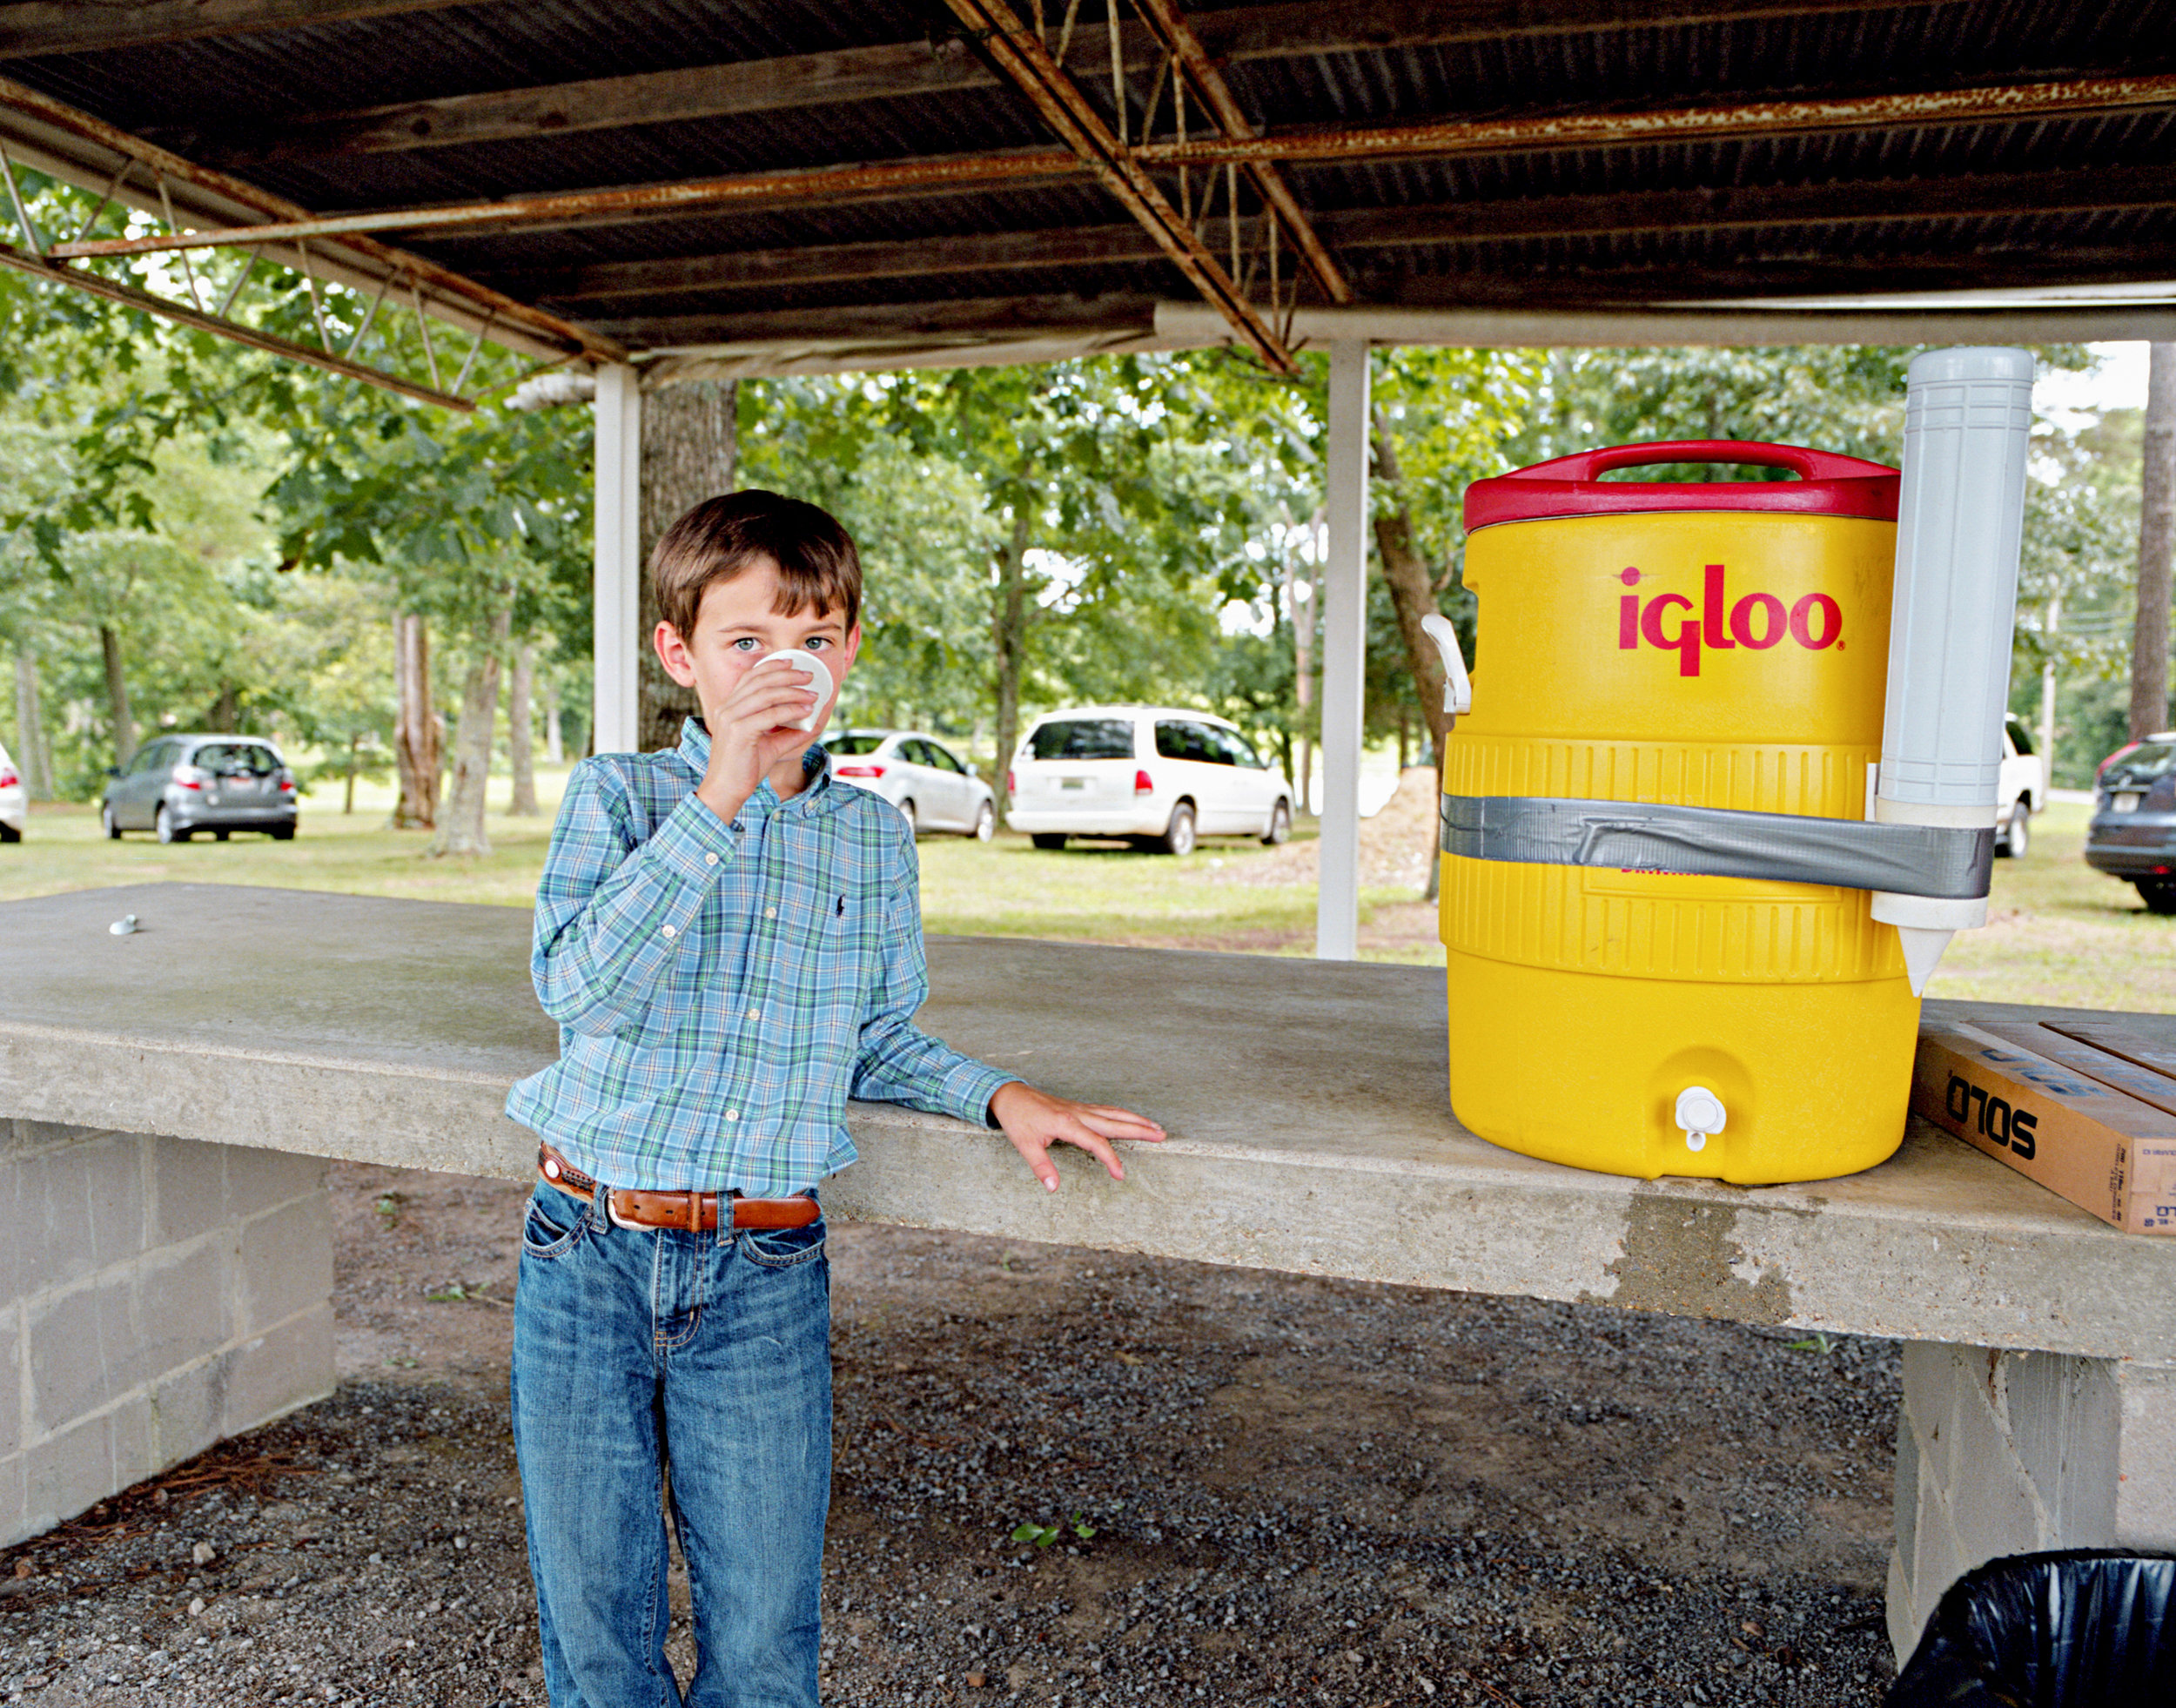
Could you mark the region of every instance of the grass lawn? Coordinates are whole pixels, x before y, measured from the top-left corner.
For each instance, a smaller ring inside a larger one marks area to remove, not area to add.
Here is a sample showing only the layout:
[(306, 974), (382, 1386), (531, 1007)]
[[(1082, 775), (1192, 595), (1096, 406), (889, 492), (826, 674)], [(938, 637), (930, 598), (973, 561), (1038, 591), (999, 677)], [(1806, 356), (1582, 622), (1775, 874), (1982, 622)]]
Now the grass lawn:
[[(1250, 842), (1211, 843), (1185, 861), (1089, 845), (1046, 853), (1010, 836), (988, 844), (932, 835), (920, 843), (925, 922), (931, 931), (1048, 938), (1118, 945), (1302, 955), (1313, 952), (1314, 896), (1313, 881), (1286, 881), (1290, 861)], [(0, 900), (96, 886), (169, 880), (282, 886), (524, 907), (531, 902), (563, 772), (539, 775), (547, 817), (519, 820), (494, 811), (487, 824), (495, 852), (481, 860), (431, 859), (426, 833), (386, 830), (389, 793), (361, 790), (354, 815), (341, 815), (337, 795), (306, 799), (299, 838), (283, 844), (256, 835), (162, 847), (144, 834), (106, 842), (89, 807), (36, 807), (25, 842), (0, 848)], [(2082, 864), (2085, 806), (2057, 804), (2040, 817), (2028, 858), (1997, 861), (1990, 927), (1955, 939), (1929, 992), (1935, 996), (2176, 1012), (2176, 919), (2147, 915), (2132, 891)], [(1362, 958), (1441, 965), (1434, 910), (1406, 885), (1363, 891)]]
[(1954, 938), (1928, 992), (1931, 996), (2176, 1013), (2176, 918), (2147, 914), (2134, 889), (2085, 866), (2081, 854), (2091, 808), (2083, 804), (2056, 803), (2035, 818), (2031, 851), (2023, 861), (1996, 860), (1988, 927)]

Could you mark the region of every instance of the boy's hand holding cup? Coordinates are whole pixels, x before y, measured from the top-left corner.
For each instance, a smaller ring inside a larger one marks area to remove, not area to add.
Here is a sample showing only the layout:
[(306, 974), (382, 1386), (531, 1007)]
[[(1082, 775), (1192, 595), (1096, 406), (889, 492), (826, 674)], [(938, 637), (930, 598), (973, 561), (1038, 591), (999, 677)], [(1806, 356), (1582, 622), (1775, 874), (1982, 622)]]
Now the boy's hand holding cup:
[(729, 822), (773, 766), (805, 749), (836, 688), (824, 662), (806, 649), (780, 649), (763, 656), (746, 669), (717, 703), (703, 704), (704, 719), (711, 736), (709, 768), (697, 793), (718, 817)]

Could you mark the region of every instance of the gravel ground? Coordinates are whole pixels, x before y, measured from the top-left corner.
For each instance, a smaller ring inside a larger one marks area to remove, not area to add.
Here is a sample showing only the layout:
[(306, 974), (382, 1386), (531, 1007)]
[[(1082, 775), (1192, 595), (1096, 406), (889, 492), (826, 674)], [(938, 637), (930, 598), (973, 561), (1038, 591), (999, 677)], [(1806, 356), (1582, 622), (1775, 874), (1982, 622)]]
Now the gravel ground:
[[(1574, 1307), (1398, 1289), (885, 1228), (834, 1230), (838, 1459), (826, 1580), (826, 1700), (853, 1705), (1022, 1704), (1716, 1705), (1790, 1708), (1876, 1704), (1892, 1673), (1880, 1615), (1897, 1370), (1894, 1348)], [(0, 1700), (40, 1705), (232, 1708), (272, 1703), (542, 1705), (503, 1385), (520, 1189), (502, 1184), (345, 1167), (336, 1171), (343, 1382), (335, 1398), (255, 1432), (0, 1557)], [(684, 1678), (692, 1657), (679, 1628), (672, 1649)]]

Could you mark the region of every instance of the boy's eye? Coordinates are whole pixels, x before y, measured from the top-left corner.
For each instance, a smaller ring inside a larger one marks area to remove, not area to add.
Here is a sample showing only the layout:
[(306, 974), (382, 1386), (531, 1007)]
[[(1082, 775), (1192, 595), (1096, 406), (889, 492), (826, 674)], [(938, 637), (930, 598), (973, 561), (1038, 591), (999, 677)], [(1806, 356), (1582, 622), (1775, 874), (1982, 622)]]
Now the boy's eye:
[(809, 650), (820, 650), (829, 647), (834, 644), (829, 637), (820, 636), (811, 636), (803, 643)]
[(735, 639), (729, 643), (733, 649), (744, 653), (752, 652), (760, 649), (761, 642), (754, 636), (742, 636)]

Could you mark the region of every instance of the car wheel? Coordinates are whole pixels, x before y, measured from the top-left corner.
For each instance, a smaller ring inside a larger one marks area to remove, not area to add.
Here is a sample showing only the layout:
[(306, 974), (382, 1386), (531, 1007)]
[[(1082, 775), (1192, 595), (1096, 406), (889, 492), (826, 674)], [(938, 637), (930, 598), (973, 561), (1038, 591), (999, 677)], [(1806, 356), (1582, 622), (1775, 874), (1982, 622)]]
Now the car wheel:
[(2013, 804), (2006, 827), (1998, 843), (1997, 852), (2014, 859), (2023, 859), (2029, 851), (2031, 835), (2030, 824), (2031, 813), (2026, 804), (2022, 799)]
[(106, 838), (118, 841), (122, 837), (122, 831), (116, 820), (110, 804), (102, 804), (100, 815), (102, 826)]
[(1032, 833), (1031, 838), (1032, 844), (1036, 849), (1049, 851), (1061, 851), (1064, 849), (1068, 839), (1066, 835), (1062, 833)]
[(279, 841), (291, 841), (294, 839), (298, 827), (293, 824), (272, 828), (269, 833), (272, 839)]
[(15, 827), (3, 822), (0, 822), (0, 844), (11, 844), (19, 843), (22, 839), (23, 832)]
[(2159, 915), (2176, 915), (2176, 879), (2154, 878), (2134, 880), (2136, 887), (2148, 911)]
[(918, 820), (917, 808), (911, 798), (904, 798), (898, 804), (898, 810), (905, 822), (910, 835), (918, 834)]
[(192, 833), (187, 830), (176, 828), (172, 823), (167, 808), (162, 804), (156, 810), (154, 827), (157, 840), (162, 844), (185, 843), (190, 840)]
[(229, 840), (231, 832), (225, 830), (215, 830), (213, 833), (216, 842), (225, 843)]
[(1289, 837), (1291, 828), (1291, 815), (1289, 804), (1280, 797), (1273, 807), (1266, 830), (1260, 839), (1265, 844), (1273, 846), (1285, 843)]
[(986, 801), (980, 807), (971, 834), (976, 840), (984, 843), (993, 840), (996, 819), (994, 806)]
[(1165, 851), (1176, 856), (1184, 856), (1192, 852), (1196, 845), (1195, 816), (1193, 807), (1182, 802), (1174, 808), (1170, 822), (1159, 844)]

